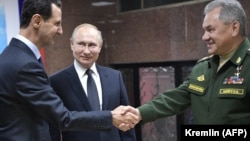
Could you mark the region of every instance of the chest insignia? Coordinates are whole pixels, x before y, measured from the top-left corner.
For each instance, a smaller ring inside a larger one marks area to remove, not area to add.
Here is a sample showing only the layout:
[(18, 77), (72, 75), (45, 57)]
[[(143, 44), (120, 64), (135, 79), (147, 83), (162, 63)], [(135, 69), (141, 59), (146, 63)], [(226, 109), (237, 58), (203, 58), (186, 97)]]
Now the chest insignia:
[(225, 89), (220, 89), (219, 94), (229, 94), (242, 95), (244, 94), (244, 89), (237, 89), (231, 88), (227, 88)]
[(234, 74), (234, 76), (232, 76), (229, 78), (225, 78), (225, 81), (224, 79), (223, 84), (242, 84), (244, 80), (244, 78), (240, 78), (240, 71), (242, 70), (242, 66), (237, 66), (236, 71)]

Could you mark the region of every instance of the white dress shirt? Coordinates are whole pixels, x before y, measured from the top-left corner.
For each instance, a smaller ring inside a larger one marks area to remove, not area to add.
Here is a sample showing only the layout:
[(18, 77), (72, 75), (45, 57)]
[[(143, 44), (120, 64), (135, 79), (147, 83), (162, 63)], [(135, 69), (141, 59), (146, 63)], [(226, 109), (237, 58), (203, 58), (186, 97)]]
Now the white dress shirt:
[[(87, 93), (87, 77), (89, 77), (85, 73), (88, 68), (85, 68), (80, 65), (75, 59), (74, 62), (74, 66), (75, 68), (82, 85), (83, 88), (87, 96), (88, 96)], [(95, 62), (91, 67), (90, 69), (93, 71), (92, 76), (96, 84), (97, 89), (98, 93), (99, 100), (100, 104), (100, 109), (102, 109), (102, 90), (100, 78), (99, 74), (96, 67), (96, 66)]]

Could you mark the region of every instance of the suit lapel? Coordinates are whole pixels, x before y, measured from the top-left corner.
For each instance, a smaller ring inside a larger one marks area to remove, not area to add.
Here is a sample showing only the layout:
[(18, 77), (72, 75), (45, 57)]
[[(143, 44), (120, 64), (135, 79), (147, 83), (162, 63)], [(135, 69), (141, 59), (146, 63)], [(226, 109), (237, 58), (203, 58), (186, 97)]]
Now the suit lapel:
[(66, 77), (69, 83), (71, 88), (72, 88), (73, 94), (75, 94), (81, 102), (82, 104), (85, 108), (85, 109), (90, 110), (91, 110), (89, 102), (85, 92), (82, 86), (75, 69), (73, 64), (67, 69), (66, 73), (67, 71), (67, 73)]
[(34, 58), (34, 60), (36, 60), (36, 56), (35, 55), (29, 47), (21, 41), (15, 38), (12, 38), (12, 39), (9, 46), (14, 47), (12, 46), (17, 47), (21, 49), (29, 55), (33, 57), (31, 58)]
[(100, 78), (102, 89), (102, 110), (107, 110), (107, 106), (109, 105), (107, 105), (109, 100), (109, 95), (108, 95), (109, 93), (110, 85), (107, 72), (106, 69), (98, 65), (97, 64), (97, 69), (100, 76)]

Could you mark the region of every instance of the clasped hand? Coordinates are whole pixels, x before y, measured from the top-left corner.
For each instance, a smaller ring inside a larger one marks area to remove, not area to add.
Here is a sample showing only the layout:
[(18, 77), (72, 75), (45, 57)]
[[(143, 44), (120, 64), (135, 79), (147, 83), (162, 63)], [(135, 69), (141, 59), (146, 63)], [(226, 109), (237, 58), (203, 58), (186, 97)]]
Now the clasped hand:
[(135, 126), (141, 119), (140, 113), (139, 110), (133, 107), (129, 106), (120, 106), (118, 107), (112, 111), (111, 111), (113, 119), (113, 125), (123, 131), (126, 131), (130, 129), (135, 127)]

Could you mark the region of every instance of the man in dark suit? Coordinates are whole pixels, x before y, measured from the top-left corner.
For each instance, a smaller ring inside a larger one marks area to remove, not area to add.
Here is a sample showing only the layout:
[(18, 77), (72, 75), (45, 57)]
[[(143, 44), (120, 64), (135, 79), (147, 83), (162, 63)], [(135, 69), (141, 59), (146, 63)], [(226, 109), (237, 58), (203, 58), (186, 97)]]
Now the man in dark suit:
[[(39, 64), (38, 60), (40, 56), (39, 48), (51, 46), (54, 42), (54, 36), (62, 34), (61, 17), (61, 2), (58, 0), (25, 0), (23, 4), (20, 31), (18, 35), (10, 41), (10, 43), (2, 53), (0, 56), (0, 114), (0, 141), (49, 141), (51, 140), (48, 123), (63, 130), (105, 130), (108, 132), (114, 128), (112, 124), (119, 126), (122, 122), (121, 120), (127, 121), (126, 124), (133, 121), (127, 119), (115, 111), (98, 111), (84, 112), (69, 111), (64, 107), (63, 103), (49, 84), (48, 78), (44, 70), (42, 65)], [(126, 127), (129, 128), (133, 127), (133, 123)]]
[[(74, 61), (70, 66), (51, 75), (50, 78), (51, 85), (59, 96), (63, 101), (65, 105), (69, 110), (80, 111), (91, 111), (95, 110), (91, 106), (91, 102), (89, 102), (88, 95), (89, 97), (87, 82), (88, 76), (85, 72), (89, 69), (93, 70), (92, 76), (94, 79), (97, 88), (98, 98), (98, 105), (96, 110), (113, 110), (120, 105), (129, 105), (129, 101), (121, 73), (118, 71), (107, 67), (101, 66), (96, 63), (97, 60), (102, 47), (103, 42), (101, 33), (96, 26), (89, 24), (85, 23), (80, 25), (75, 28), (70, 39), (71, 49), (73, 53)], [(136, 141), (134, 129), (124, 132), (112, 126), (112, 129), (108, 131), (91, 131), (91, 130), (75, 132), (76, 131), (68, 132), (62, 132), (62, 137), (63, 141), (82, 141), (83, 139), (87, 141)], [(56, 132), (52, 132), (53, 141), (59, 141), (58, 134), (53, 134)]]

